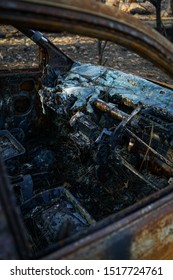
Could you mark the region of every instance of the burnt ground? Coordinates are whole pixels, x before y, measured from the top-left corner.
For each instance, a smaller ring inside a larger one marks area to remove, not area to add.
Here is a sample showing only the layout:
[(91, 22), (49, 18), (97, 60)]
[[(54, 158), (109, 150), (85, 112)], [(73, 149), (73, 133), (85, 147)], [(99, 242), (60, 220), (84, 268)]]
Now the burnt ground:
[[(24, 36), (19, 32), (13, 28), (8, 26), (0, 26), (0, 69), (22, 68), (33, 67), (37, 65), (38, 53), (37, 48), (32, 41)], [(112, 43), (108, 42), (105, 49), (102, 61), (102, 64), (106, 67), (142, 76), (146, 78), (163, 81), (164, 82), (173, 83), (171, 78), (170, 78), (164, 73), (149, 62), (137, 55), (131, 52), (124, 48)], [(86, 37), (83, 37), (66, 34), (47, 34), (48, 38), (74, 60), (79, 62), (86, 63), (99, 64), (98, 40)]]

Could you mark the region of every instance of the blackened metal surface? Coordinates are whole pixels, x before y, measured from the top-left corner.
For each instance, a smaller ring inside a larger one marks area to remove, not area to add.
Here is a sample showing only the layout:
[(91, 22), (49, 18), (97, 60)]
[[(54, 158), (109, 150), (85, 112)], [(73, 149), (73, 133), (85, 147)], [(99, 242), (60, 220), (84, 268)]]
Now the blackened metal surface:
[(22, 222), (21, 217), (17, 208), (17, 203), (16, 205), (15, 197), (9, 182), (3, 163), (0, 158), (0, 184), (1, 188), (0, 189), (0, 215), (1, 219), (0, 228), (0, 242), (1, 246), (0, 259), (13, 259), (24, 258), (28, 257), (28, 245), (25, 238), (25, 231)]
[(37, 92), (39, 85), (39, 79), (41, 76), (41, 71), (33, 69), (33, 71), (29, 70), (22, 71), (18, 70), (11, 73), (11, 71), (1, 71), (0, 74), (0, 85), (1, 83), (0, 92), (1, 103), (0, 129), (5, 129), (10, 130), (18, 128), (24, 131), (24, 134), (28, 134), (29, 130), (33, 124), (35, 124), (38, 119), (39, 107), (37, 96)]
[[(80, 242), (76, 241), (75, 243), (45, 257), (51, 259), (172, 259), (172, 248), (173, 250), (172, 235), (173, 222), (172, 211), (172, 203), (173, 195), (170, 194), (156, 202), (149, 205), (119, 221), (111, 224), (80, 240)], [(126, 246), (124, 250), (118, 245), (122, 244)]]
[(24, 147), (15, 139), (9, 131), (5, 130), (0, 130), (0, 152), (3, 159), (6, 160), (23, 154), (25, 151)]
[(96, 223), (92, 218), (69, 191), (62, 187), (57, 188), (53, 189), (42, 192), (34, 196), (23, 204), (22, 203), (21, 210), (25, 218), (25, 223), (29, 229), (29, 233), (33, 240), (34, 248), (33, 246), (34, 252), (38, 250), (44, 250), (44, 248), (48, 247), (52, 244), (56, 244), (61, 243), (68, 239), (72, 236), (79, 233), (90, 226), (90, 225)]
[(60, 74), (67, 72), (71, 67), (73, 65), (73, 61), (54, 45), (42, 34), (38, 31), (31, 30), (19, 28), (19, 30), (23, 33), (33, 41), (40, 47), (40, 58), (39, 56), (40, 62), (40, 67), (43, 68), (48, 64), (57, 72)]

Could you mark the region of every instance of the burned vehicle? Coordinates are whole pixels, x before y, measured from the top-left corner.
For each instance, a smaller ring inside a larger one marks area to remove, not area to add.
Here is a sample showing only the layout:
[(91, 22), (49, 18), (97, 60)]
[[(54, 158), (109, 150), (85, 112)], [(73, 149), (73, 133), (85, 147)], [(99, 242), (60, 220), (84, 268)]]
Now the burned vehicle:
[(0, 2), (0, 23), (5, 24), (12, 24), (39, 46), (39, 68), (15, 71), (5, 70), (0, 71), (0, 106), (1, 110), (0, 123), (0, 152), (1, 156), (0, 169), (0, 214), (1, 220), (0, 233), (1, 259), (31, 258), (60, 259), (167, 259), (173, 258), (173, 217), (172, 213), (173, 189), (173, 109), (172, 101), (173, 97), (172, 86), (156, 82), (152, 82), (136, 76), (90, 64), (84, 64), (74, 61), (57, 48), (41, 33), (35, 29), (52, 32), (65, 31), (118, 43), (142, 55), (173, 76), (173, 45), (155, 31), (120, 11), (113, 14), (110, 8), (92, 1), (55, 1), (9, 1)]

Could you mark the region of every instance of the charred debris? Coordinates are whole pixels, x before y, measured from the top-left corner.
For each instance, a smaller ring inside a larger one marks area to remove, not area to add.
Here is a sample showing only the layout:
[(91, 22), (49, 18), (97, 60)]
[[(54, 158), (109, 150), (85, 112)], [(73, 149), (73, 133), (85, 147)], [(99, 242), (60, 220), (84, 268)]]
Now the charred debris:
[[(42, 60), (43, 71), (41, 79), (41, 85), (38, 93), (30, 98), (22, 91), (20, 99), (14, 98), (9, 93), (7, 105), (7, 96), (2, 97), (1, 104), (1, 110), (5, 113), (1, 115), (0, 148), (1, 155), (5, 162), (10, 180), (17, 199), (17, 203), (22, 213), (32, 254), (56, 244), (63, 244), (70, 239), (84, 232), (98, 221), (120, 211), (167, 186), (172, 182), (173, 172), (173, 112), (172, 103), (173, 96), (171, 90), (133, 75), (107, 69), (103, 67), (73, 62), (58, 50), (43, 36), (39, 32), (27, 31), (27, 35), (33, 39), (43, 50), (52, 50), (49, 60)], [(8, 104), (13, 104), (18, 110), (17, 114), (7, 114)], [(56, 50), (60, 67), (53, 65), (56, 55)]]

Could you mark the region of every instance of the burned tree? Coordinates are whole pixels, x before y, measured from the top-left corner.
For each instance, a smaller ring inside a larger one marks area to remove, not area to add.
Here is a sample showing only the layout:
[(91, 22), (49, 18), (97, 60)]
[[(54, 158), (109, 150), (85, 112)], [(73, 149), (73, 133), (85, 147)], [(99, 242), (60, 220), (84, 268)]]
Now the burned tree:
[(173, 16), (173, 0), (170, 0), (170, 6), (172, 14)]
[(161, 18), (161, 4), (162, 0), (147, 0), (155, 7), (156, 11), (156, 27), (159, 32), (164, 34), (165, 32), (163, 26), (163, 24)]
[[(107, 43), (107, 41), (103, 42), (105, 41), (98, 40), (97, 49), (98, 47), (98, 55), (99, 57), (98, 62), (101, 66), (103, 63), (103, 57), (104, 51), (106, 47)], [(105, 3), (108, 1), (106, 0), (95, 0), (98, 2), (106, 4)]]

